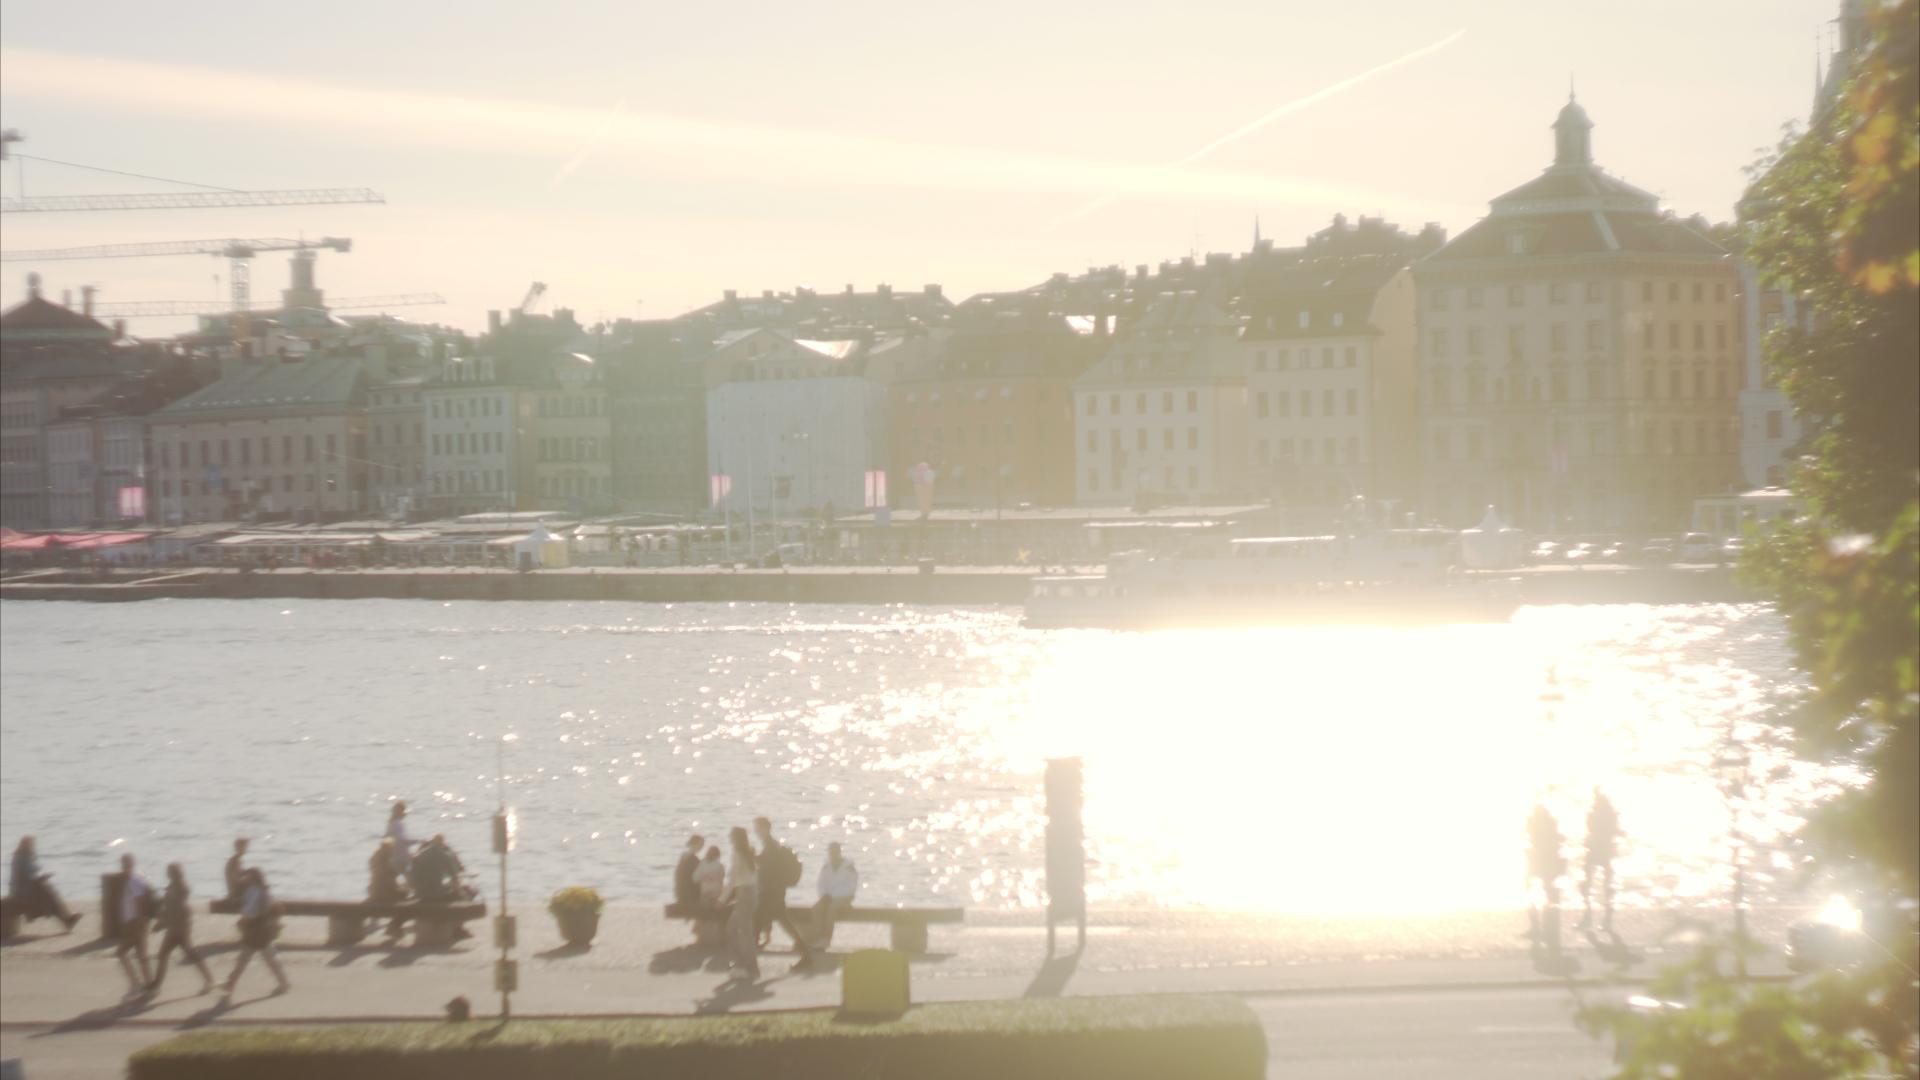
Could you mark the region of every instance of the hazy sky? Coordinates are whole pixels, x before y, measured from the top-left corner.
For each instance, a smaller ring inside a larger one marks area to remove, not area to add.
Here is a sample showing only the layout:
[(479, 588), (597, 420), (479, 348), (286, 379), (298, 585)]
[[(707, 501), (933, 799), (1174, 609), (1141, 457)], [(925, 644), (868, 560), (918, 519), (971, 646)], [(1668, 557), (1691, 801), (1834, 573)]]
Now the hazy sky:
[[(584, 319), (670, 316), (737, 290), (943, 285), (951, 297), (1026, 286), (1055, 271), (1247, 249), (1256, 213), (1267, 237), (1294, 244), (1337, 212), (1465, 228), (1496, 194), (1535, 175), (1551, 158), (1550, 124), (1572, 77), (1593, 120), (1596, 158), (1682, 212), (1729, 217), (1747, 163), (1810, 103), (1815, 47), (1835, 0), (1689, 0), (1281, 3), (905, 4), (365, 3), (6, 2), (0, 9), (0, 123), (22, 132), (24, 153), (233, 188), (374, 187), (387, 205), (6, 215), (7, 248), (236, 236), (350, 235), (354, 253), (320, 255), (320, 284), (333, 296), (440, 291), (449, 305), (406, 309), (413, 317), (478, 328), (488, 307), (511, 307), (535, 278)], [(225, 261), (187, 257), (44, 264), (51, 292), (93, 282), (117, 300), (222, 298)], [(180, 189), (24, 161), (27, 194)], [(287, 279), (283, 255), (256, 260), (254, 294), (272, 299)], [(0, 300), (17, 300), (28, 265), (8, 262)], [(9, 160), (0, 189), (18, 195), (22, 178)], [(178, 327), (143, 319), (139, 333)]]

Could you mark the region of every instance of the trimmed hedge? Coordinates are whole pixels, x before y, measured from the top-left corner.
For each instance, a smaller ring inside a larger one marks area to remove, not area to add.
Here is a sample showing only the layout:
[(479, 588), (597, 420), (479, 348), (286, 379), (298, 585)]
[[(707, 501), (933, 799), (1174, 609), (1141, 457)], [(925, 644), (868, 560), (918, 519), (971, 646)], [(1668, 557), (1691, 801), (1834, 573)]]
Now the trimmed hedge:
[(128, 1063), (132, 1080), (339, 1080), (502, 1080), (544, 1076), (602, 1080), (760, 1076), (849, 1080), (912, 1077), (934, 1080), (1010, 1080), (1027, 1077), (1067, 1080), (1160, 1080), (1174, 1076), (1209, 1080), (1261, 1080), (1265, 1074), (1266, 1045), (1261, 1024), (1237, 998), (1209, 995), (1162, 995), (921, 1004), (895, 1020), (844, 1019), (827, 1010), (700, 1017), (562, 1021), (375, 1024), (196, 1031), (135, 1053)]

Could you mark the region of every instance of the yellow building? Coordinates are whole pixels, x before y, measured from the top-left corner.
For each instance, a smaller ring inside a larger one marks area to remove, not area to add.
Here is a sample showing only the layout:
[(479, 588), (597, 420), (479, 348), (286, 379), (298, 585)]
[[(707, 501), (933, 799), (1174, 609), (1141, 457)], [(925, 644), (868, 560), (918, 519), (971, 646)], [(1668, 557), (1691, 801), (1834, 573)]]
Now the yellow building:
[(1490, 504), (1521, 525), (1575, 531), (1662, 529), (1685, 525), (1694, 497), (1722, 492), (1738, 482), (1742, 335), (1740, 283), (1732, 258), (1718, 243), (1659, 208), (1657, 196), (1609, 175), (1593, 163), (1588, 115), (1571, 98), (1555, 120), (1555, 161), (1541, 176), (1493, 200), (1490, 214), (1415, 267), (1420, 313), (1422, 388), (1422, 501), (1425, 512), (1451, 524), (1471, 524)]

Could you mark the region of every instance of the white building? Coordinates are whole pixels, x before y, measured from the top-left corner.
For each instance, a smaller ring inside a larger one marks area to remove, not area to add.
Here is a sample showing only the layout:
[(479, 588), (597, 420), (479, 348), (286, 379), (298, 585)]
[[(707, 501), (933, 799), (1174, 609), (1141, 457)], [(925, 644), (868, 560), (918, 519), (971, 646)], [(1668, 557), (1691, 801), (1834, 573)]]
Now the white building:
[(1739, 397), (1741, 470), (1745, 484), (1755, 488), (1784, 486), (1788, 483), (1789, 457), (1804, 436), (1803, 425), (1782, 391), (1774, 383), (1764, 362), (1767, 335), (1784, 324), (1811, 330), (1814, 316), (1811, 306), (1799, 300), (1790, 289), (1764, 286), (1758, 279), (1757, 268), (1743, 258), (1737, 263), (1742, 283), (1745, 329), (1743, 357), (1744, 377)]
[(1076, 500), (1083, 505), (1214, 501), (1242, 497), (1247, 491), (1247, 381), (1238, 320), (1194, 292), (1179, 292), (1157, 297), (1136, 320), (1123, 325), (1112, 349), (1074, 382)]
[(863, 507), (869, 472), (887, 468), (886, 385), (855, 375), (727, 381), (707, 393), (707, 444), (710, 475), (721, 478), (715, 509), (789, 516), (825, 510), (830, 503), (838, 513)]
[(421, 393), (425, 430), (424, 464), (428, 505), (436, 515), (519, 509), (524, 456), (519, 389), (496, 378), (496, 359), (490, 356), (447, 359), (438, 378), (425, 386)]

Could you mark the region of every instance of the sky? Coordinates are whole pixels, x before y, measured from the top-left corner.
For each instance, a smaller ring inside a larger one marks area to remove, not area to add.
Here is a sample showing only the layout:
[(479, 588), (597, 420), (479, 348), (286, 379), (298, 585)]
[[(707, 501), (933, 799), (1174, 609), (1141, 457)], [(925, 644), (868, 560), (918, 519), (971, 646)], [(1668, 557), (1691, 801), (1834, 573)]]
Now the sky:
[[(1750, 162), (1810, 106), (1818, 39), (1829, 36), (1836, 0), (1622, 0), (1618, 2), (1361, 0), (1344, 3), (976, 3), (935, 8), (848, 0), (835, 4), (381, 3), (341, 0), (325, 5), (11, 0), (0, 6), (0, 125), (21, 132), (21, 154), (229, 188), (369, 187), (386, 195), (383, 205), (5, 215), (5, 249), (221, 237), (350, 236), (353, 252), (320, 254), (318, 281), (331, 297), (439, 292), (449, 303), (395, 312), (473, 330), (543, 280), (549, 307), (573, 307), (583, 321), (670, 317), (736, 291), (942, 286), (951, 298), (1026, 287), (1054, 273), (1248, 249), (1257, 216), (1263, 236), (1293, 245), (1340, 213), (1379, 215), (1414, 230), (1434, 220), (1456, 234), (1484, 213), (1488, 199), (1535, 176), (1551, 160), (1550, 124), (1572, 85), (1594, 122), (1595, 159), (1682, 213), (1729, 219)], [(226, 261), (188, 257), (3, 264), (0, 299), (11, 305), (37, 269), (51, 295), (96, 284), (104, 301), (224, 299)], [(0, 167), (0, 193), (38, 195), (189, 189), (18, 158)], [(254, 261), (256, 304), (287, 284), (284, 255)], [(181, 320), (140, 320), (143, 336), (183, 329)]]

